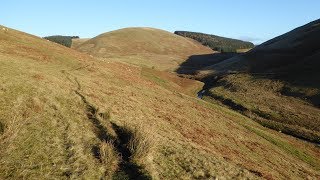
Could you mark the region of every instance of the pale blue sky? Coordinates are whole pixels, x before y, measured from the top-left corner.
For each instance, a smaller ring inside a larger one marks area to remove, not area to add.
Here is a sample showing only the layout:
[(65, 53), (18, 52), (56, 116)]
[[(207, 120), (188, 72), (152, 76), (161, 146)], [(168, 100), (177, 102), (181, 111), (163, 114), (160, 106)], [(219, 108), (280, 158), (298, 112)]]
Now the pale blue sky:
[(125, 27), (153, 27), (163, 29), (172, 32), (176, 30), (184, 30), (208, 33), (228, 37), (252, 40), (256, 44), (286, 32), (294, 28), (320, 18), (320, 0), (269, 0), (265, 1), (251, 0), (170, 0), (82, 0), (15, 0), (1, 0), (0, 24), (39, 36), (55, 35), (59, 34), (64, 35), (78, 35), (81, 37), (93, 37), (101, 33)]

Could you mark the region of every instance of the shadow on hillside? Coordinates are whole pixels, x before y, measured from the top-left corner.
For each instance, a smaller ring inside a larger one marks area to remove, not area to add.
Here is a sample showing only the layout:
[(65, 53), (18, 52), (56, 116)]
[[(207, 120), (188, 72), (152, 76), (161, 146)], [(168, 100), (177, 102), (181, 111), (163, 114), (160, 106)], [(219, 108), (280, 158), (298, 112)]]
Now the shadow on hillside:
[[(320, 85), (319, 81), (320, 71), (319, 72), (320, 64), (320, 60), (319, 62), (320, 55), (320, 51), (310, 56), (299, 56), (292, 58), (288, 58), (287, 56), (283, 56), (285, 59), (273, 58), (275, 60), (287, 62), (283, 64), (274, 63), (278, 65), (272, 68), (268, 67), (266, 71), (261, 70), (262, 73), (257, 73), (251, 72), (252, 76), (258, 79), (269, 79), (274, 81), (278, 81), (285, 82), (285, 85), (282, 89), (280, 93), (285, 96), (289, 96), (306, 100), (315, 106), (320, 108)], [(259, 58), (254, 58), (255, 60)]]
[(210, 66), (240, 54), (241, 53), (215, 53), (213, 54), (193, 55), (188, 58), (187, 60), (182, 63), (176, 71), (178, 74), (189, 75), (195, 75), (197, 72), (198, 71), (208, 66)]
[[(285, 96), (289, 96), (299, 98), (307, 101), (311, 103), (316, 107), (320, 107), (320, 86), (318, 78), (320, 76), (319, 67), (320, 69), (319, 53), (312, 58), (312, 59), (296, 61), (289, 63), (291, 65), (286, 65), (278, 64), (278, 67), (264, 68), (259, 71), (256, 70), (249, 72), (254, 78), (259, 79), (269, 79), (277, 81), (283, 81), (287, 84), (280, 93)], [(175, 72), (179, 74), (184, 77), (195, 79), (199, 80), (205, 83), (203, 90), (209, 89), (217, 85), (217, 81), (227, 74), (220, 76), (209, 76), (200, 78), (195, 76), (198, 71), (206, 67), (216, 64), (233, 57), (244, 53), (216, 53), (214, 54), (210, 54), (196, 55), (190, 56), (187, 60), (180, 64), (179, 68)], [(314, 92), (310, 93), (311, 89), (318, 89), (318, 92)], [(251, 59), (257, 59), (257, 57), (244, 57)], [(305, 90), (298, 88), (291, 88), (294, 87), (304, 87)], [(255, 63), (253, 63), (251, 68), (255, 67)]]
[[(215, 86), (217, 81), (222, 77), (214, 76), (215, 77), (209, 76), (200, 78), (196, 76), (198, 72), (198, 71), (202, 70), (207, 67), (221, 62), (228, 59), (239, 55), (244, 53), (214, 53), (212, 54), (194, 55), (190, 56), (187, 60), (180, 64), (179, 68), (176, 71), (176, 73), (183, 77), (192, 79), (196, 79), (203, 82), (204, 86), (202, 90), (206, 90), (211, 88)], [(200, 92), (204, 92), (205, 91), (201, 91), (198, 93), (198, 98), (202, 96), (202, 94), (199, 94)]]

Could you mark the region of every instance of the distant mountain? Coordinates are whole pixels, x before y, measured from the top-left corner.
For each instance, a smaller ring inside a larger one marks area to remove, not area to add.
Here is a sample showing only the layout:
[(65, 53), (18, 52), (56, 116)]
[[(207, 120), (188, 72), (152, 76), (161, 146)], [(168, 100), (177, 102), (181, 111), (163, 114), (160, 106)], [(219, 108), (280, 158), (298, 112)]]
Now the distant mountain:
[(223, 37), (207, 34), (195, 32), (183, 31), (175, 31), (174, 33), (181, 36), (191, 38), (197, 41), (206, 46), (207, 46), (216, 51), (223, 52), (237, 52), (238, 49), (250, 49), (254, 47), (253, 43), (240, 40)]

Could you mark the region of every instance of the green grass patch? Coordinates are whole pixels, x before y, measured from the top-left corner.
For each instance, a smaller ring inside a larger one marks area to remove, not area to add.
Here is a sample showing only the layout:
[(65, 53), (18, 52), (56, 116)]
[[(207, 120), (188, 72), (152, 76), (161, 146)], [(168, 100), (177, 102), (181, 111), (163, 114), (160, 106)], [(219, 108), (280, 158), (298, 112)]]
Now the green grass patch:
[(317, 161), (316, 158), (301, 150), (288, 143), (272, 137), (261, 131), (257, 130), (257, 129), (250, 126), (254, 121), (249, 119), (241, 114), (224, 107), (220, 106), (213, 100), (209, 97), (204, 101), (198, 101), (199, 103), (211, 108), (217, 109), (227, 114), (241, 119), (246, 121), (235, 121), (237, 122), (244, 127), (249, 130), (253, 132), (259, 136), (265, 139), (271, 143), (282, 149), (286, 152), (298, 158), (303, 161), (312, 166), (317, 170), (320, 170), (320, 162)]
[(150, 71), (146, 70), (143, 68), (141, 72), (141, 75), (146, 78), (152, 81), (161, 86), (163, 86), (167, 84), (168, 82), (165, 80), (160, 78)]
[(316, 159), (310, 155), (303, 151), (296, 148), (290, 144), (288, 143), (272, 137), (263, 132), (258, 130), (254, 128), (249, 126), (243, 125), (245, 128), (253, 132), (259, 136), (265, 139), (271, 143), (275, 145), (283, 150), (288, 153), (296, 157), (310, 165), (314, 167), (318, 170), (320, 170), (320, 163), (316, 161)]
[[(272, 111), (276, 108), (268, 107), (264, 108), (266, 105), (261, 105), (256, 101), (256, 105), (252, 105), (252, 102), (243, 99), (243, 101), (239, 100), (238, 96), (230, 95), (230, 93), (222, 93), (220, 89), (216, 87), (214, 91), (209, 91), (209, 94), (203, 98), (205, 100), (209, 102), (214, 102), (223, 105), (244, 115), (265, 127), (276, 130), (289, 135), (312, 142), (319, 143), (320, 141), (320, 133), (313, 129), (307, 127), (313, 127), (306, 122), (302, 122), (295, 116), (291, 116), (288, 111), (282, 109), (278, 112)], [(296, 121), (300, 121), (298, 125)]]

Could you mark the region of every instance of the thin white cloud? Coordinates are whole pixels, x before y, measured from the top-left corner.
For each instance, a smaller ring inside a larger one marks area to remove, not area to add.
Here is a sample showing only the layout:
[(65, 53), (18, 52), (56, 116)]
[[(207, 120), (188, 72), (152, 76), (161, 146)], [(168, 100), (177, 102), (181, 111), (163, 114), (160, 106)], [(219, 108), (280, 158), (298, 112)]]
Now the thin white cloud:
[(254, 37), (244, 36), (240, 36), (238, 39), (245, 41), (248, 41), (254, 43), (255, 45), (263, 43), (265, 40), (265, 39)]

